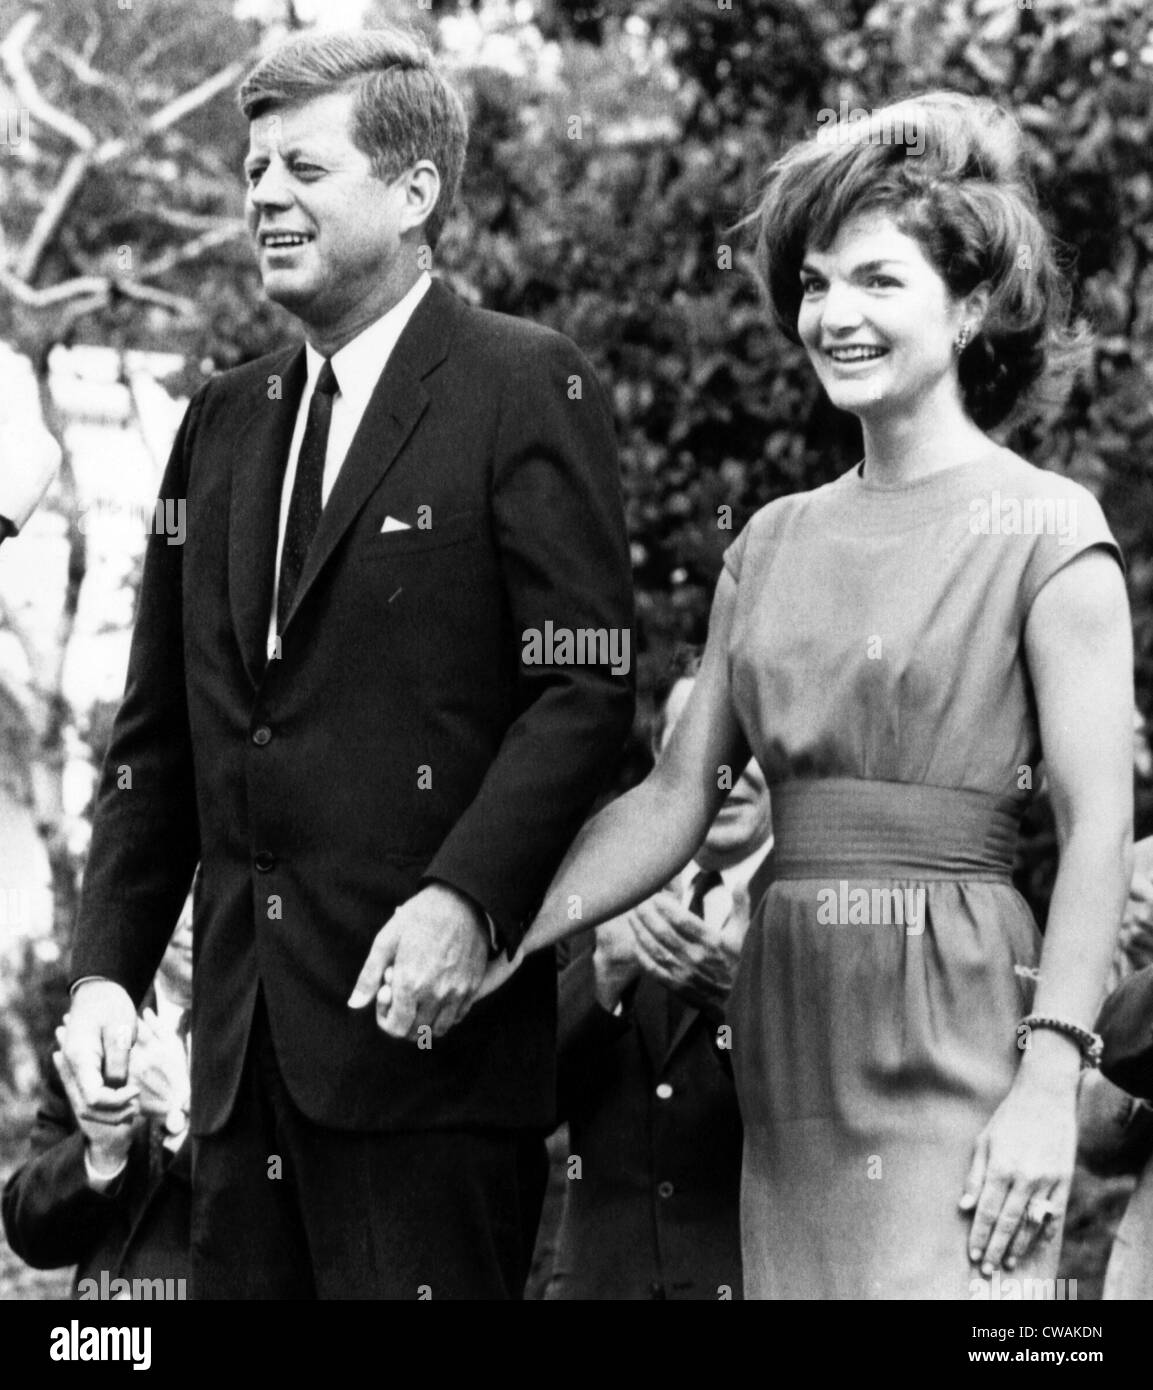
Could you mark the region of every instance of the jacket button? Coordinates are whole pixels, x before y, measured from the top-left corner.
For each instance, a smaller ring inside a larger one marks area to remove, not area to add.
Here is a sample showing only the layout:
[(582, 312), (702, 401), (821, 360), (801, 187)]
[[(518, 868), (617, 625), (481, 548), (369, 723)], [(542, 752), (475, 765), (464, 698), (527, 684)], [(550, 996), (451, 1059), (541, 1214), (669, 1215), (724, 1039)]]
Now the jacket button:
[(665, 1200), (670, 1199), (674, 1194), (674, 1184), (668, 1181), (663, 1181), (658, 1184), (657, 1191), (659, 1197)]
[(665, 1082), (661, 1082), (655, 1089), (655, 1093), (658, 1099), (663, 1100), (668, 1100), (673, 1096), (674, 1092), (673, 1087)]
[(258, 746), (262, 747), (266, 745), (271, 741), (272, 733), (269, 727), (262, 725), (255, 730), (252, 736), (253, 742)]
[(257, 853), (254, 860), (255, 866), (259, 872), (266, 873), (273, 869), (276, 861), (274, 855), (269, 852), (263, 851)]

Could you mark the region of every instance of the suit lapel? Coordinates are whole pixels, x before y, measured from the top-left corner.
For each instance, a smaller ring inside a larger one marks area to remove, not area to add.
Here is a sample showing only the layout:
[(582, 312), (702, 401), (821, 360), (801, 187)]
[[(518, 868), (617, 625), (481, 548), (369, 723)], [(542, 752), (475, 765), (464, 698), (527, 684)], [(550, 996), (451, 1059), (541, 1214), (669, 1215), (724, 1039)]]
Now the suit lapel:
[(633, 1015), (643, 1044), (649, 1057), (654, 1073), (659, 1072), (667, 1050), (667, 991), (648, 976), (641, 976), (633, 1002)]
[(313, 583), (349, 527), (389, 469), (428, 406), (429, 396), (423, 381), (447, 355), (454, 302), (450, 292), (434, 281), (404, 330), (373, 393), (326, 504), (285, 623), (286, 631)]
[(701, 1016), (700, 1011), (687, 1003), (679, 1018), (675, 1031), (669, 1039), (664, 1061), (666, 1066), (674, 1053)]
[(297, 413), (306, 378), (305, 350), (299, 347), (275, 362), (272, 374), (281, 376), (281, 398), (270, 400), (263, 390), (242, 402), (238, 414), (243, 413), (233, 449), (233, 460), (229, 529), (229, 598), (232, 617), (245, 666), (255, 687), (265, 668), (283, 478)]

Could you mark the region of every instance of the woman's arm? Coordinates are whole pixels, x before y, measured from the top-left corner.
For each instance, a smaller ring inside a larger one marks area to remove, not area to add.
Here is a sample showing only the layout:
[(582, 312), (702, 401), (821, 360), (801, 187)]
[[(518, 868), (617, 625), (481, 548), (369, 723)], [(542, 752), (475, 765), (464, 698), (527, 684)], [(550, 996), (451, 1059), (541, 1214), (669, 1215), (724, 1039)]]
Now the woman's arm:
[[(1026, 654), (1036, 696), (1045, 766), (1054, 808), (1060, 856), (1032, 1012), (1091, 1027), (1099, 1007), (1132, 872), (1132, 640), (1124, 580), (1114, 560), (1100, 550), (1089, 550), (1064, 567), (1039, 591), (1025, 629)], [(1015, 1085), (979, 1139), (963, 1205), (975, 1210), (970, 1252), (988, 1269), (1024, 1256), (1040, 1229), (1021, 1218), (1030, 1201), (1050, 1202), (1059, 1213), (1065, 1208), (1074, 1161), (1076, 1092), (1081, 1060), (1077, 1045), (1061, 1034), (1036, 1028), (1025, 1040)]]
[[(1132, 875), (1133, 777), (1133, 663), (1130, 615), (1122, 575), (1114, 559), (1095, 549), (1059, 571), (1037, 595), (1026, 628), (1026, 652), (1037, 700), (1044, 762), (1055, 816), (1060, 862), (1051, 901), (1033, 1012), (1067, 1019), (1091, 1030), (1100, 1006)], [(1078, 1076), (1079, 1052), (1067, 1038), (1049, 1032), (1033, 1036), (1021, 1059), (1025, 1074)]]
[(636, 905), (666, 884), (695, 854), (720, 806), (748, 761), (749, 750), (732, 708), (728, 671), (728, 652), (737, 583), (723, 570), (714, 596), (707, 645), (690, 699), (654, 769), (641, 784), (603, 809), (582, 828), (553, 879), (540, 910), (524, 940), (523, 953), (538, 950), (566, 936), (593, 927)]

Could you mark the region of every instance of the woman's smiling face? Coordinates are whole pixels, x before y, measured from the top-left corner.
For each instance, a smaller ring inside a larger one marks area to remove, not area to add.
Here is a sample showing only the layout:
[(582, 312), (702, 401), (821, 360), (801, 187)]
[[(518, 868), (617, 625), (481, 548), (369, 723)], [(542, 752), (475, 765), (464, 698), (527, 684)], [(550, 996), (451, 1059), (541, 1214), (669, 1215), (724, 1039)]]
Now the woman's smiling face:
[(808, 249), (801, 271), (802, 299), (797, 322), (799, 336), (833, 405), (864, 418), (892, 413), (915, 414), (921, 405), (945, 390), (958, 391), (953, 343), (967, 316), (967, 303), (954, 298), (916, 240), (902, 232), (887, 213), (863, 213), (844, 222), (830, 247), (822, 251)]

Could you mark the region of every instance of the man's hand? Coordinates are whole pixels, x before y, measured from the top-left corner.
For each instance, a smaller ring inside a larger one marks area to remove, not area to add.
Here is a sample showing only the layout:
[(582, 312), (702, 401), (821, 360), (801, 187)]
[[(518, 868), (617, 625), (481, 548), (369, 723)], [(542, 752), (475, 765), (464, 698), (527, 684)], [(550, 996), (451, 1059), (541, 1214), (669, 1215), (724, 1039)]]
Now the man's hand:
[(58, 1027), (55, 1033), (59, 1049), (51, 1056), (86, 1143), (91, 1166), (96, 1173), (111, 1176), (119, 1171), (127, 1159), (132, 1140), (134, 1120), (139, 1113), (139, 1106), (134, 1086), (127, 1088), (121, 1093), (125, 1098), (117, 1109), (108, 1107), (98, 1115), (88, 1109), (73, 1067), (63, 1050), (66, 1027)]
[(61, 1040), (61, 1050), (78, 1092), (80, 1104), (74, 1106), (78, 1119), (88, 1118), (115, 1123), (136, 1100), (137, 1088), (128, 1085), (129, 1057), (136, 1036), (137, 1018), (131, 998), (121, 986), (109, 980), (90, 980), (80, 985), (74, 993)]
[(433, 1036), (442, 1036), (464, 1016), (473, 1003), (488, 963), (488, 929), (481, 912), (470, 900), (448, 885), (433, 883), (402, 905), (376, 936), (348, 1003), (351, 1008), (363, 1008), (375, 998), (378, 1027), (391, 1036), (415, 1040), (422, 1025), (431, 1027)]
[(595, 996), (602, 1008), (611, 1013), (615, 1010), (628, 986), (642, 974), (643, 962), (638, 952), (630, 913), (611, 919), (596, 928), (593, 958)]
[(164, 1025), (154, 1011), (146, 1008), (140, 1022), (136, 1042), (130, 1058), (130, 1073), (132, 1080), (140, 1089), (140, 1113), (163, 1119), (175, 1111), (188, 1111), (190, 1098), (190, 1078), (184, 1042), (169, 1028)]
[(1139, 870), (1135, 870), (1130, 884), (1127, 902), (1124, 910), (1120, 938), (1121, 945), (1135, 968), (1139, 969), (1153, 962), (1153, 879)]
[(629, 915), (638, 954), (645, 972), (696, 1007), (721, 1007), (727, 999), (734, 981), (748, 918), (738, 902), (721, 931), (709, 928), (702, 919), (688, 912), (671, 892), (663, 892), (645, 901)]

